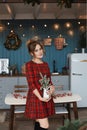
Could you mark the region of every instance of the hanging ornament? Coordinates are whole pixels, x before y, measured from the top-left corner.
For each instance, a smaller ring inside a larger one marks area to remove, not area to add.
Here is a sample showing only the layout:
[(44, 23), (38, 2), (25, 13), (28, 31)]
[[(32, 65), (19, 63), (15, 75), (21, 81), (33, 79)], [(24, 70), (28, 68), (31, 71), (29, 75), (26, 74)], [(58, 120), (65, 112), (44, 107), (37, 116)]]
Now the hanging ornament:
[(15, 33), (12, 29), (11, 31), (7, 37), (6, 42), (4, 44), (5, 48), (9, 50), (14, 50), (18, 49), (21, 45), (21, 41), (18, 36), (19, 35), (15, 34)]

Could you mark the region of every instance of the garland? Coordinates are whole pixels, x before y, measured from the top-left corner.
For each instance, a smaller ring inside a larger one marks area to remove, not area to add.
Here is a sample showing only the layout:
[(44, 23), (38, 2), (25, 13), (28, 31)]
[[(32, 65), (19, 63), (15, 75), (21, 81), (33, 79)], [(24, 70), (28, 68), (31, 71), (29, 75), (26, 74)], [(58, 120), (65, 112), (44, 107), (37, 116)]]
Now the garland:
[(18, 35), (13, 32), (9, 32), (11, 33), (7, 36), (6, 42), (4, 44), (5, 48), (9, 50), (14, 50), (18, 49), (21, 45), (21, 41), (18, 36)]

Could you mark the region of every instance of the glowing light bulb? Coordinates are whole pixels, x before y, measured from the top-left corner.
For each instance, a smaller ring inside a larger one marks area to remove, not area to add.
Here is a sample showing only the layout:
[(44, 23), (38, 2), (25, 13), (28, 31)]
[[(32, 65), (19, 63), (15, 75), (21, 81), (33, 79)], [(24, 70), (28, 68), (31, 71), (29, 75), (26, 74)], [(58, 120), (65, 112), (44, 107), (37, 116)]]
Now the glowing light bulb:
[(33, 30), (35, 27), (33, 24), (32, 26)]
[(47, 24), (45, 24), (44, 27), (47, 27)]
[(70, 28), (71, 27), (71, 23), (67, 22), (65, 25), (66, 28)]
[(59, 24), (54, 24), (54, 29), (57, 30), (59, 29)]

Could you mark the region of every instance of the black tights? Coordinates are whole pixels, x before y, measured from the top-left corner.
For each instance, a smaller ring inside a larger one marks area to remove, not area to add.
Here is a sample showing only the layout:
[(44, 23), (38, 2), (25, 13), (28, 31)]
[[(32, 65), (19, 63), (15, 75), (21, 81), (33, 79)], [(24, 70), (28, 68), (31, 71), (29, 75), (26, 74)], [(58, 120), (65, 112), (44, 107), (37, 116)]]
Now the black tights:
[(34, 130), (47, 130), (49, 129), (45, 128), (40, 127), (40, 126), (39, 122), (35, 122)]
[(40, 125), (39, 122), (35, 122), (34, 130), (39, 130)]
[(47, 128), (43, 128), (41, 126), (39, 130), (49, 130)]

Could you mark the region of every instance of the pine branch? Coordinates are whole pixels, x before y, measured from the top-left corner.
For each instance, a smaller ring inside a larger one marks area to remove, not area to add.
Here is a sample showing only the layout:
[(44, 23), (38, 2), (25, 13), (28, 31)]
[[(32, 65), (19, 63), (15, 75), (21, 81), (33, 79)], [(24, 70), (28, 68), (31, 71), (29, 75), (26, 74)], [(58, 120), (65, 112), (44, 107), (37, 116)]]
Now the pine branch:
[(49, 89), (50, 83), (50, 79), (46, 77), (48, 76), (44, 75), (44, 77), (40, 71), (40, 75), (41, 79), (39, 81), (41, 85), (41, 89), (40, 87), (41, 90), (45, 88), (45, 89)]

